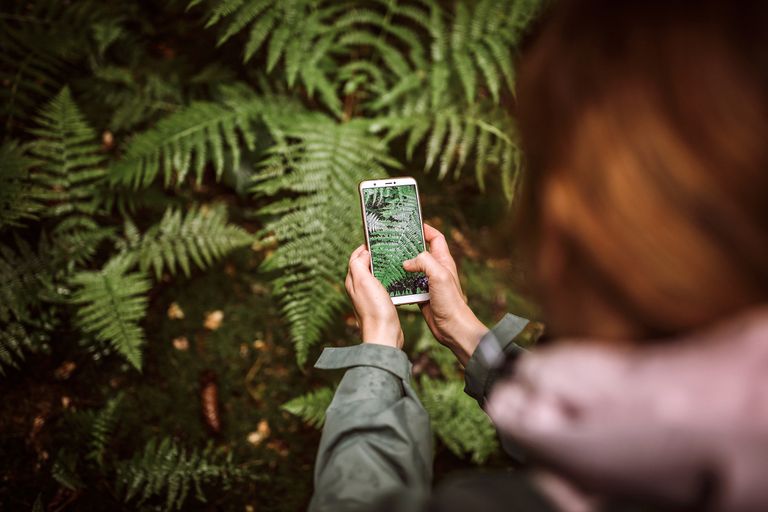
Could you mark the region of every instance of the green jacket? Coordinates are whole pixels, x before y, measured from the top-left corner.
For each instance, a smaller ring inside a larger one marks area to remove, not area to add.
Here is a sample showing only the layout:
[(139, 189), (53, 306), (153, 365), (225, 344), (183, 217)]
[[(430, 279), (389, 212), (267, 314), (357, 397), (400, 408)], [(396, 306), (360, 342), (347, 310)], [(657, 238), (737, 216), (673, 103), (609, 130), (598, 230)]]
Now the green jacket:
[[(433, 446), (429, 418), (410, 384), (411, 366), (404, 351), (382, 345), (363, 344), (350, 347), (325, 349), (314, 367), (324, 369), (347, 369), (328, 410), (315, 466), (315, 491), (309, 508), (311, 512), (331, 512), (386, 510), (450, 510), (461, 500), (457, 497), (431, 496)], [(484, 336), (465, 368), (466, 392), (482, 405), (498, 374), (499, 363), (508, 357), (522, 351), (513, 341), (527, 324), (526, 320), (508, 314)], [(525, 510), (548, 510), (547, 505), (524, 484), (510, 484), (507, 477), (504, 491), (521, 486), (505, 503), (521, 499), (534, 507), (525, 506)], [(503, 442), (508, 452), (519, 458), (520, 452)], [(456, 493), (456, 489), (471, 488), (471, 484), (454, 486), (448, 495)], [(441, 499), (449, 503), (448, 508), (434, 506)]]

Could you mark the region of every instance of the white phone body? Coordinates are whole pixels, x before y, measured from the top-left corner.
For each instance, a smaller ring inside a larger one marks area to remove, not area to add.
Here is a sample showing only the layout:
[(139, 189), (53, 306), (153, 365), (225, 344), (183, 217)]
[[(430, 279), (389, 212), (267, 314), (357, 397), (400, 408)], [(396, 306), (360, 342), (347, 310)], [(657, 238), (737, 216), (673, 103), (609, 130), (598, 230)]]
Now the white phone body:
[[(423, 229), (423, 222), (417, 184), (414, 178), (410, 177), (399, 177), (397, 178), (388, 178), (362, 181), (359, 185), (359, 189), (366, 245), (371, 255), (371, 271), (375, 276), (374, 265), (374, 260), (377, 256), (374, 252), (376, 248), (371, 249), (371, 244), (369, 224), (369, 215), (366, 209), (366, 191), (373, 189), (386, 187), (413, 186), (416, 194), (416, 201), (418, 212), (418, 223), (421, 241), (421, 246), (416, 254), (409, 255), (409, 258), (415, 257), (418, 253), (426, 250), (425, 239)], [(398, 294), (398, 292), (388, 289), (392, 301), (395, 305), (419, 303), (428, 301), (430, 298), (428, 291), (421, 293)]]

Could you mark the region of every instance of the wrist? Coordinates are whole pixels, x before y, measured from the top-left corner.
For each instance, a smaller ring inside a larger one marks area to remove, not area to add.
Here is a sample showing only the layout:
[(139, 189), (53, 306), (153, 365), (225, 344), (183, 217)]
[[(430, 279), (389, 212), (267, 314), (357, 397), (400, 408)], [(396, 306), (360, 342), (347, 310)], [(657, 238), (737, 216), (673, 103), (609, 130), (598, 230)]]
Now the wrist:
[(396, 348), (402, 348), (404, 341), (403, 333), (398, 324), (398, 329), (394, 329), (390, 326), (378, 327), (373, 326), (369, 328), (363, 327), (361, 330), (361, 335), (363, 343), (377, 344), (395, 347)]
[(465, 366), (477, 347), (482, 337), (488, 332), (488, 328), (481, 322), (477, 318), (467, 306), (466, 309), (462, 314), (456, 316), (453, 324), (449, 330), (451, 339), (447, 339), (445, 343), (454, 354), (462, 365)]

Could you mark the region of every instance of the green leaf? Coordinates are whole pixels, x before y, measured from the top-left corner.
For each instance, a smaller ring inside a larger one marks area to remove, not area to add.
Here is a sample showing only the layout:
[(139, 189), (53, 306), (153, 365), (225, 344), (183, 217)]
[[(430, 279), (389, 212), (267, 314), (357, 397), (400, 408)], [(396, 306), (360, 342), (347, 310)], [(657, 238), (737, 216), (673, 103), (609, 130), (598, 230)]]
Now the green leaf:
[(143, 271), (153, 270), (158, 280), (165, 270), (175, 275), (180, 269), (188, 277), (191, 273), (191, 264), (195, 264), (198, 268), (204, 269), (236, 248), (250, 245), (255, 239), (239, 226), (228, 223), (226, 209), (222, 204), (211, 208), (202, 208), (192, 207), (184, 213), (180, 210), (172, 208), (166, 210), (161, 220), (153, 226), (133, 244), (129, 254), (135, 257)]
[(42, 188), (32, 181), (30, 170), (35, 161), (26, 155), (23, 149), (17, 142), (8, 141), (0, 145), (0, 228), (9, 227), (19, 227), (29, 220), (36, 219), (43, 206), (44, 193)]
[(275, 201), (260, 211), (265, 223), (264, 236), (275, 237), (279, 246), (264, 264), (264, 270), (275, 270), (274, 286), (284, 315), (288, 320), (299, 363), (303, 365), (310, 347), (319, 341), (322, 330), (345, 302), (342, 286), (348, 255), (362, 242), (357, 185), (361, 180), (387, 175), (385, 165), (397, 165), (389, 156), (382, 142), (368, 133), (368, 124), (359, 122), (340, 124), (324, 116), (309, 116), (302, 122), (294, 122), (283, 128), (284, 143), (273, 147), (270, 156), (262, 162), (263, 173), (251, 189), (260, 197), (272, 196), (279, 192), (295, 195), (290, 201)]
[(41, 109), (36, 119), (36, 126), (28, 131), (37, 138), (29, 146), (29, 154), (36, 160), (32, 175), (33, 179), (43, 190), (40, 195), (46, 201), (46, 207), (41, 213), (48, 218), (61, 218), (72, 216), (88, 219), (96, 212), (102, 183), (105, 173), (103, 166), (105, 158), (97, 142), (97, 136), (87, 123), (74, 102), (68, 88), (64, 88), (60, 93)]
[(85, 271), (75, 274), (71, 280), (72, 284), (78, 287), (70, 300), (78, 306), (77, 323), (84, 332), (92, 334), (99, 340), (108, 342), (137, 369), (141, 369), (142, 365), (141, 347), (144, 342), (144, 333), (138, 322), (144, 318), (147, 304), (146, 294), (151, 286), (144, 272), (130, 272), (131, 263), (130, 258), (119, 255), (109, 260), (102, 270), (94, 272)]
[(474, 463), (481, 464), (494, 452), (498, 450), (498, 443), (495, 429), (487, 416), (474, 400), (463, 392), (463, 382), (457, 380), (449, 381), (435, 380), (422, 376), (419, 382), (419, 396), (430, 417), (431, 423), (436, 436), (455, 454), (460, 457), (469, 455)]
[(216, 483), (223, 486), (230, 485), (245, 478), (244, 471), (233, 464), (231, 454), (225, 454), (209, 445), (203, 450), (185, 448), (176, 441), (169, 438), (158, 439), (154, 438), (147, 443), (143, 451), (139, 452), (130, 460), (120, 463), (117, 468), (117, 483), (126, 503), (135, 501), (139, 507), (151, 498), (156, 496), (165, 498), (165, 504), (162, 510), (180, 510), (184, 505), (189, 495), (189, 491), (194, 488), (196, 498), (200, 501), (206, 500), (202, 490), (202, 485)]
[(280, 408), (302, 419), (305, 423), (317, 428), (321, 428), (325, 419), (325, 413), (332, 400), (334, 393), (334, 389), (329, 387), (324, 387), (297, 397), (287, 402)]
[(223, 102), (196, 102), (159, 121), (155, 127), (134, 137), (129, 143), (124, 155), (110, 170), (110, 179), (112, 183), (132, 186), (133, 188), (146, 187), (154, 181), (158, 174), (162, 172), (165, 185), (183, 182), (189, 172), (193, 172), (197, 181), (201, 181), (208, 155), (212, 154), (216, 176), (220, 178), (224, 168), (223, 147), (231, 151), (233, 168), (238, 168), (240, 159), (240, 143), (237, 136), (243, 136), (249, 149), (253, 149), (253, 142), (255, 127), (254, 123), (259, 120), (264, 111), (264, 98), (252, 97)]

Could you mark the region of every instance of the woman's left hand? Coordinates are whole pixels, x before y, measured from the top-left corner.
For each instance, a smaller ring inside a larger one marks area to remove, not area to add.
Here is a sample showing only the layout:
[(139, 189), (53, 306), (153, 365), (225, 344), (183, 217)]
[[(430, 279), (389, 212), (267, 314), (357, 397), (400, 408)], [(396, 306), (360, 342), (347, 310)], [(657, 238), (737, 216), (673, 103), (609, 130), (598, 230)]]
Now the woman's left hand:
[(345, 283), (347, 291), (351, 299), (360, 328), (363, 342), (386, 345), (402, 349), (404, 339), (397, 312), (388, 293), (379, 280), (374, 277), (370, 268), (370, 254), (366, 249), (365, 245), (361, 245), (351, 255)]

